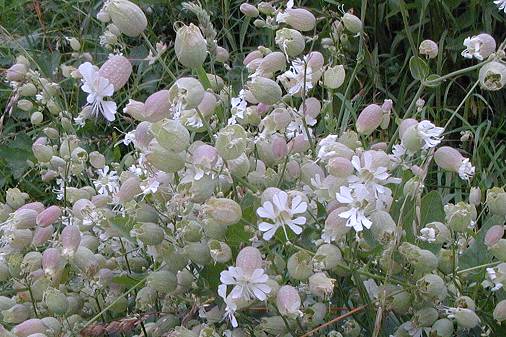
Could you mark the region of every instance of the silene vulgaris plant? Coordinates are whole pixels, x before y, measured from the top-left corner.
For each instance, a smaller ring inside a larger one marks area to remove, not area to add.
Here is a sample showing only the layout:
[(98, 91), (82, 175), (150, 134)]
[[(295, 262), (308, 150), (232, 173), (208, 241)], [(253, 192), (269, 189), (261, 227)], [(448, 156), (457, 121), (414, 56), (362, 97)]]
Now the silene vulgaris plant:
[[(151, 41), (146, 32), (150, 28), (149, 7), (126, 0), (108, 0), (96, 9), (89, 24), (101, 27), (103, 33), (95, 39), (107, 56), (96, 56), (82, 40), (68, 36), (63, 47), (70, 48), (54, 76), (44, 76), (30, 53), (21, 53), (3, 76), (13, 92), (5, 113), (21, 110), (38, 131), (34, 136), (32, 169), (38, 173), (43, 199), (14, 187), (6, 189), (0, 209), (0, 337), (118, 336), (227, 337), (258, 336), (408, 337), (503, 336), (506, 317), (506, 241), (503, 237), (506, 214), (506, 192), (503, 185), (482, 189), (476, 181), (482, 174), (473, 162), (473, 152), (462, 145), (475, 135), (465, 131), (457, 140), (452, 127), (467, 99), (476, 92), (499, 91), (506, 85), (505, 45), (486, 32), (463, 38), (457, 58), (468, 59), (469, 66), (446, 74), (432, 73), (441, 52), (439, 42), (423, 40), (407, 64), (417, 92), (405, 106), (397, 106), (400, 97), (382, 94), (367, 99), (354, 91), (368, 38), (365, 17), (352, 8), (335, 7), (332, 21), (322, 19), (322, 12), (282, 1), (239, 4), (246, 28), (264, 33), (269, 44), (254, 46), (245, 55), (219, 45), (223, 40), (209, 14), (200, 3), (182, 3), (188, 21), (174, 21), (174, 41)], [(430, 119), (428, 93), (464, 73), (476, 74), (477, 80), (442, 124)], [(143, 85), (141, 73), (148, 67), (159, 67), (170, 80)], [(150, 52), (145, 58), (132, 57), (130, 44), (144, 45)], [(100, 136), (108, 138), (108, 151), (95, 140)], [(437, 187), (438, 181), (449, 186), (444, 193)], [(505, 9), (505, 1), (495, 1), (500, 11)]]

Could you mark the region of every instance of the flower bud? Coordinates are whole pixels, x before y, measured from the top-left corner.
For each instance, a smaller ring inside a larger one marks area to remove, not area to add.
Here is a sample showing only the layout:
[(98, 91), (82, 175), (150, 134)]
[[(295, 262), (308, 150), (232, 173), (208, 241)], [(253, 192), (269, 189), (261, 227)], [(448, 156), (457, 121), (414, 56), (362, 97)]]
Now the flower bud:
[(68, 303), (67, 298), (62, 292), (54, 288), (48, 288), (44, 294), (44, 302), (50, 312), (58, 316), (62, 315), (66, 313), (68, 307)]
[(345, 79), (345, 70), (343, 65), (337, 65), (333, 67), (329, 67), (326, 71), (325, 70), (323, 83), (326, 88), (331, 89), (336, 89), (338, 88), (344, 83)]
[(212, 259), (217, 263), (225, 263), (229, 261), (232, 257), (232, 251), (229, 245), (228, 245), (224, 242), (219, 241), (215, 240), (208, 241), (208, 245)]
[(496, 321), (500, 323), (506, 320), (506, 300), (503, 300), (499, 302), (494, 309), (493, 313), (493, 317)]
[(390, 242), (394, 239), (394, 235), (396, 230), (396, 224), (389, 213), (385, 211), (378, 210), (371, 213), (370, 219), (372, 222), (371, 231), (374, 238), (379, 242), (383, 244)]
[(54, 232), (54, 226), (50, 225), (46, 227), (37, 227), (34, 232), (33, 235), (32, 241), (32, 245), (37, 246), (43, 245), (45, 243), (51, 238)]
[(281, 315), (285, 316), (288, 315), (298, 315), (301, 304), (301, 299), (297, 289), (289, 285), (285, 285), (278, 289), (276, 300), (276, 304), (277, 308)]
[(228, 61), (230, 57), (228, 50), (220, 46), (218, 46), (217, 45), (215, 58), (217, 62), (225, 63), (228, 62)]
[(276, 31), (275, 42), (280, 49), (284, 52), (290, 57), (294, 57), (297, 56), (303, 52), (305, 47), (305, 42), (304, 38), (300, 32), (293, 29), (283, 28)]
[(66, 38), (69, 44), (72, 49), (73, 50), (77, 52), (80, 51), (81, 47), (81, 45), (79, 41), (74, 37), (70, 37), (72, 38)]
[(164, 270), (156, 271), (150, 273), (147, 279), (147, 286), (153, 289), (162, 294), (166, 294), (171, 292), (175, 290), (177, 285), (177, 280), (176, 276), (172, 272)]
[(429, 59), (433, 59), (437, 57), (438, 53), (438, 44), (431, 40), (425, 40), (420, 43), (419, 50), (419, 54), (427, 56)]
[(287, 8), (284, 12), (277, 15), (276, 20), (278, 22), (286, 23), (294, 29), (301, 31), (309, 31), (313, 30), (316, 24), (316, 19), (314, 15), (309, 11), (305, 9), (301, 8)]
[(42, 227), (46, 227), (56, 222), (61, 216), (61, 210), (58, 206), (54, 206), (54, 205), (49, 207), (37, 215), (36, 219), (36, 223), (37, 225)]
[(262, 268), (263, 260), (260, 252), (256, 247), (247, 246), (241, 250), (238, 254), (236, 258), (236, 267), (242, 268), (245, 272), (252, 273), (256, 269)]
[(190, 24), (189, 26), (183, 25), (177, 30), (174, 48), (178, 61), (184, 66), (188, 68), (196, 68), (201, 66), (204, 62), (207, 56), (207, 44), (200, 30), (197, 26)]
[(254, 18), (258, 16), (259, 15), (259, 11), (258, 10), (255, 6), (248, 3), (242, 3), (240, 6), (240, 10), (245, 16)]
[(45, 333), (48, 328), (43, 322), (42, 320), (35, 318), (31, 319), (29, 319), (24, 321), (18, 325), (14, 326), (11, 332), (15, 334), (16, 336), (21, 337), (27, 337), (34, 334), (39, 333)]
[(127, 0), (112, 0), (107, 5), (105, 11), (108, 15), (116, 27), (124, 34), (130, 37), (137, 37), (147, 28), (147, 19), (143, 11), (135, 4)]
[[(113, 55), (100, 67), (99, 72), (100, 76), (101, 76), (109, 80), (109, 81), (113, 86), (115, 92), (122, 88), (128, 81), (132, 72), (132, 66), (129, 60), (125, 57), (121, 55)], [(127, 1), (125, 0), (119, 0), (120, 1)], [(113, 2), (118, 0), (114, 0)]]
[(81, 240), (81, 233), (78, 226), (74, 225), (68, 225), (61, 231), (60, 239), (62, 243), (63, 249), (62, 253), (66, 256), (72, 256), (76, 252), (79, 247)]
[(289, 274), (292, 278), (300, 281), (305, 280), (310, 277), (313, 273), (312, 265), (311, 260), (311, 256), (306, 252), (302, 251), (298, 251), (289, 258), (287, 264), (287, 269)]
[(363, 26), (361, 19), (354, 15), (349, 13), (345, 13), (342, 18), (342, 22), (347, 30), (351, 32), (352, 34), (356, 34), (362, 32)]
[(247, 85), (248, 88), (258, 102), (271, 105), (277, 103), (281, 100), (282, 92), (280, 86), (273, 80), (262, 77), (255, 77), (253, 80), (248, 82)]
[(485, 64), (480, 68), (479, 75), (479, 79), (481, 87), (486, 90), (492, 91), (496, 91), (501, 89), (505, 86), (506, 82), (506, 65), (503, 64), (496, 61), (492, 61)]
[(25, 76), (28, 71), (28, 69), (27, 65), (19, 63), (17, 63), (13, 65), (6, 71), (6, 79), (9, 81), (23, 81), (23, 80)]
[(364, 108), (359, 115), (356, 122), (356, 127), (358, 134), (369, 135), (380, 126), (383, 118), (383, 110), (379, 105), (375, 104), (371, 104)]
[(479, 206), (481, 202), (481, 191), (479, 187), (471, 187), (469, 194), (469, 203), (475, 206)]
[(216, 141), (215, 145), (216, 149), (220, 155), (224, 160), (232, 160), (237, 158), (245, 152), (247, 144), (247, 136), (246, 132), (243, 127), (237, 124), (227, 126), (219, 131)]
[(14, 212), (13, 223), (16, 229), (24, 229), (31, 228), (35, 227), (37, 215), (37, 211), (36, 211), (32, 209), (24, 209), (20, 208)]
[(31, 114), (30, 119), (31, 124), (36, 125), (38, 125), (42, 123), (43, 121), (43, 116), (42, 112), (38, 111), (36, 111)]
[(190, 133), (180, 122), (175, 120), (166, 119), (159, 122), (152, 124), (151, 131), (155, 138), (161, 146), (168, 150), (175, 152), (180, 152), (186, 150), (190, 144)]

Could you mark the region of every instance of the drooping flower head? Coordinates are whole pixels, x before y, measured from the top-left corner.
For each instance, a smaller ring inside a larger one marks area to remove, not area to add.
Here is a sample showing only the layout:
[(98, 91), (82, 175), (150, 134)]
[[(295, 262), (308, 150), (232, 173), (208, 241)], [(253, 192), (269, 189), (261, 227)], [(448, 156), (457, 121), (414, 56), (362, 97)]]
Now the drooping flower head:
[(113, 101), (106, 101), (105, 97), (112, 97), (114, 90), (113, 84), (106, 78), (100, 75), (97, 68), (87, 61), (86, 63), (81, 64), (78, 69), (82, 76), (82, 84), (81, 89), (88, 94), (87, 99), (87, 106), (91, 107), (90, 115), (97, 117), (100, 112), (108, 121), (114, 121), (117, 110), (117, 104)]

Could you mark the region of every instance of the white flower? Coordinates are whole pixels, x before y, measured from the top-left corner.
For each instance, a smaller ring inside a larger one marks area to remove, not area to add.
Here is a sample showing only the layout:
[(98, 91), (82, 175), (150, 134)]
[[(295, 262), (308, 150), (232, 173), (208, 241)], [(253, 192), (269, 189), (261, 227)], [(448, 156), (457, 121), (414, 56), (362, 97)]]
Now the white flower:
[(153, 194), (157, 192), (158, 189), (160, 184), (157, 180), (153, 178), (150, 178), (146, 180), (141, 182), (140, 185), (141, 190), (143, 195)]
[(486, 268), (487, 275), (492, 284), (490, 285), (491, 287), (493, 283), (493, 286), (490, 290), (493, 292), (497, 291), (502, 288), (503, 288), (503, 284), (501, 282), (497, 281), (496, 282), (497, 276), (496, 272), (494, 268)]
[(117, 104), (113, 101), (104, 101), (104, 97), (111, 97), (114, 92), (113, 84), (109, 82), (109, 80), (99, 75), (98, 71), (90, 62), (85, 62), (78, 67), (79, 71), (82, 76), (82, 84), (81, 89), (88, 94), (87, 99), (87, 105), (91, 106), (93, 115), (97, 117), (100, 112), (108, 121), (114, 121), (117, 110)]
[(444, 128), (434, 126), (434, 124), (427, 120), (423, 120), (416, 126), (418, 134), (422, 139), (424, 143), (422, 147), (423, 151), (428, 149), (436, 146), (440, 143), (443, 138), (442, 133), (444, 132)]
[(406, 153), (406, 148), (401, 144), (397, 144), (395, 145), (394, 145), (392, 150), (392, 154), (395, 160), (399, 162), (403, 159), (402, 158)]
[(464, 39), (463, 45), (467, 48), (463, 51), (462, 51), (461, 55), (466, 58), (471, 59), (474, 57), (479, 60), (483, 59), (480, 53), (481, 42), (480, 39), (475, 36), (471, 37), (468, 37)]
[(289, 204), (288, 193), (280, 191), (273, 195), (272, 201), (265, 201), (262, 206), (257, 209), (257, 215), (263, 218), (270, 219), (274, 223), (264, 222), (259, 223), (259, 230), (264, 232), (263, 237), (266, 240), (270, 240), (275, 234), (278, 228), (282, 227), (285, 232), (285, 235), (288, 239), (285, 226), (288, 226), (295, 234), (299, 234), (303, 231), (301, 226), (306, 223), (306, 218), (302, 216), (293, 219), (293, 215), (305, 213), (307, 209), (307, 203), (302, 201), (302, 197), (298, 195), (293, 198)]
[(94, 181), (94, 184), (97, 189), (98, 193), (104, 195), (115, 194), (119, 189), (119, 178), (116, 171), (109, 171), (109, 166), (104, 166), (104, 168), (97, 170), (97, 174), (100, 175), (98, 179)]
[(247, 102), (245, 98), (245, 91), (242, 89), (237, 97), (233, 97), (231, 100), (231, 112), (232, 116), (228, 121), (228, 125), (236, 124), (236, 118), (243, 119), (244, 119), (247, 106)]
[(335, 135), (328, 135), (328, 136), (322, 139), (318, 144), (319, 150), (318, 148), (318, 153), (317, 157), (321, 160), (326, 160), (331, 158), (335, 156), (336, 152), (334, 151), (333, 146), (337, 143), (337, 136)]
[(75, 122), (78, 128), (81, 128), (85, 126), (85, 118), (83, 116), (79, 116), (74, 118), (74, 122)]
[(431, 243), (435, 241), (436, 239), (436, 233), (434, 228), (429, 228), (425, 227), (427, 228), (422, 228), (420, 231), (420, 235), (418, 238), (423, 241)]
[(292, 60), (292, 65), (289, 70), (282, 74), (278, 78), (290, 95), (294, 95), (301, 94), (305, 96), (306, 92), (313, 87), (312, 80), (312, 68), (307, 65), (307, 58), (305, 55), (304, 60), (298, 59)]
[(126, 133), (122, 142), (123, 144), (128, 146), (129, 145), (135, 141), (135, 131), (131, 131), (127, 133)]
[(347, 219), (346, 226), (349, 227), (353, 227), (356, 232), (362, 231), (364, 227), (368, 229), (371, 227), (372, 223), (365, 215), (365, 211), (362, 205), (364, 200), (366, 199), (367, 192), (362, 189), (352, 189), (346, 186), (340, 186), (340, 192), (336, 192), (336, 198), (338, 202), (349, 205), (349, 210), (340, 213), (339, 217)]
[(460, 178), (464, 180), (468, 181), (474, 176), (475, 172), (475, 167), (471, 164), (469, 159), (465, 158), (459, 167), (458, 172)]
[(237, 305), (234, 302), (230, 295), (228, 297), (226, 293), (227, 289), (226, 285), (222, 284), (222, 285), (218, 286), (218, 294), (224, 301), (226, 306), (225, 311), (224, 319), (227, 318), (229, 319), (233, 327), (236, 328), (238, 325), (235, 315), (234, 315), (237, 309)]
[[(284, 12), (280, 11), (279, 11), (276, 16), (276, 22), (278, 23), (282, 23), (286, 22), (286, 18), (288, 17), (288, 14)], [(294, 4), (294, 2), (293, 0), (289, 0), (287, 3), (286, 8), (289, 9), (293, 8)]]
[(494, 3), (495, 4), (498, 6), (499, 11), (503, 10), (506, 14), (506, 0), (495, 0)]
[(231, 299), (238, 299), (249, 300), (253, 298), (263, 301), (267, 298), (267, 294), (270, 293), (271, 289), (266, 283), (269, 277), (264, 273), (264, 269), (260, 268), (256, 269), (251, 273), (240, 267), (229, 267), (228, 270), (222, 271), (220, 275), (220, 281), (225, 285), (233, 285), (233, 289), (230, 293)]

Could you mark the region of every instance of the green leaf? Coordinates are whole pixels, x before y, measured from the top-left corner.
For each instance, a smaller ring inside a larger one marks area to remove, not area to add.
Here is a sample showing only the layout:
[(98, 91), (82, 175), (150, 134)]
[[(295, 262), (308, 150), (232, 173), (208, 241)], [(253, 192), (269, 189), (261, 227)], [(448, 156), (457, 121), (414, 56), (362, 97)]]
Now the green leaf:
[(420, 80), (421, 81), (425, 79), (426, 79), (430, 72), (430, 69), (425, 61), (421, 58), (417, 56), (412, 56), (409, 62), (409, 66), (411, 74), (416, 80)]
[(135, 275), (124, 275), (114, 276), (112, 280), (113, 283), (127, 287), (127, 288), (131, 288), (137, 284), (146, 277), (147, 274), (137, 274)]
[(13, 141), (7, 144), (0, 147), (0, 157), (4, 159), (7, 166), (9, 168), (14, 179), (18, 179), (22, 177), (26, 171), (31, 167), (28, 161), (35, 161), (31, 148), (32, 144), (31, 138), (25, 134), (19, 134)]
[(123, 238), (127, 239), (131, 241), (133, 240), (130, 235), (130, 232), (133, 228), (134, 222), (128, 217), (117, 216), (109, 220), (109, 227), (105, 228), (109, 235)]
[[(439, 81), (439, 80), (441, 76), (440, 76), (436, 74), (431, 74), (425, 78), (425, 80), (423, 83), (424, 86), (429, 87), (437, 87), (441, 85), (442, 81)], [(427, 83), (432, 81), (438, 81), (434, 83)]]
[(204, 267), (200, 273), (200, 279), (205, 281), (207, 284), (207, 288), (217, 289), (220, 283), (220, 273), (225, 269), (225, 265), (223, 264), (218, 263), (216, 264), (210, 264)]

